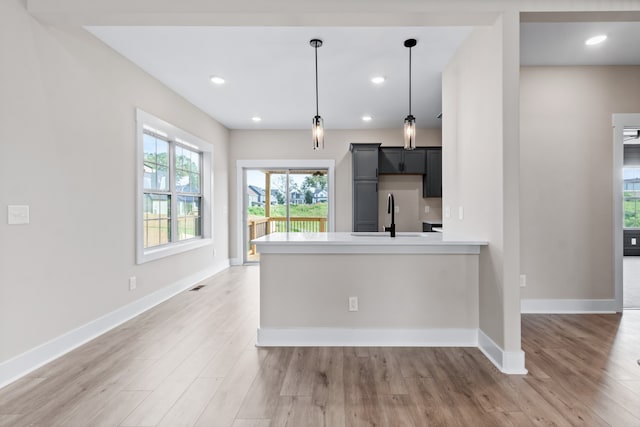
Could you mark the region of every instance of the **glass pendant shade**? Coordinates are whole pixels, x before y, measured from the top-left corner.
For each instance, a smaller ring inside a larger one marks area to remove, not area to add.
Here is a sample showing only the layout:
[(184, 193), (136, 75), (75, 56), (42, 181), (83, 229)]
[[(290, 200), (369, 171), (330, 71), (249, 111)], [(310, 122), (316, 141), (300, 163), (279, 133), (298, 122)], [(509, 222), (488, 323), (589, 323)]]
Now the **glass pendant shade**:
[(324, 149), (324, 139), (323, 120), (321, 116), (317, 115), (313, 118), (312, 124), (312, 128), (313, 150), (320, 150)]
[(416, 124), (415, 117), (409, 114), (404, 121), (404, 150), (412, 150), (416, 148)]

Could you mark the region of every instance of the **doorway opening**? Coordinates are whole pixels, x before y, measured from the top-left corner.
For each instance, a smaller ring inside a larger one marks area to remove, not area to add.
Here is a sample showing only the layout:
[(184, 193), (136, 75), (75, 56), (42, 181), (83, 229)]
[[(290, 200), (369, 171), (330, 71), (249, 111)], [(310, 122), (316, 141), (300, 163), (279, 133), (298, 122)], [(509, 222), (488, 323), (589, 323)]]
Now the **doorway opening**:
[(614, 252), (615, 262), (614, 267), (616, 299), (618, 310), (627, 309), (640, 309), (640, 114), (617, 114), (613, 116), (615, 149), (614, 150), (614, 227)]
[(624, 207), (623, 236), (624, 241), (623, 256), (623, 309), (640, 309), (640, 127), (625, 126), (623, 133), (624, 156), (623, 161), (623, 203)]
[(301, 169), (245, 169), (245, 175), (247, 184), (246, 225), (245, 229), (247, 246), (245, 262), (259, 262), (259, 256), (251, 240), (276, 232), (327, 232), (329, 198), (327, 184), (328, 169), (315, 169), (311, 170)]
[(334, 231), (334, 160), (315, 160), (257, 161), (238, 161), (238, 209), (241, 214), (238, 219), (238, 247), (241, 252), (239, 256), (243, 263), (257, 263), (261, 258), (251, 240), (279, 232), (308, 232), (321, 233)]

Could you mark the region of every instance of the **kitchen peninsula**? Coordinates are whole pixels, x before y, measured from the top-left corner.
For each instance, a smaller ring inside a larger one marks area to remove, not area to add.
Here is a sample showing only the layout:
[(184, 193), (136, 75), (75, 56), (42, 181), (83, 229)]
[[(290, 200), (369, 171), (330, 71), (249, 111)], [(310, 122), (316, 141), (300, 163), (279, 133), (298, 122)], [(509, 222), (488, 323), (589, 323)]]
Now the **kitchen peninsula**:
[(398, 233), (394, 239), (387, 233), (274, 233), (252, 241), (261, 255), (260, 278), (260, 325), (256, 345), (266, 346), (476, 346), (478, 325), (478, 260), (484, 241), (449, 240), (440, 233)]

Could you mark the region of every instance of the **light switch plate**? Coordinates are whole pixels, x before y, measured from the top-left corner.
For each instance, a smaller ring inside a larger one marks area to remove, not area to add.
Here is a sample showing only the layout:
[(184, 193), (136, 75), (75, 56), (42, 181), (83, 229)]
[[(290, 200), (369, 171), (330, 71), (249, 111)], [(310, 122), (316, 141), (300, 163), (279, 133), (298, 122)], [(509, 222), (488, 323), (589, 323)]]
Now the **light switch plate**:
[(427, 214), (430, 212), (430, 208), (427, 204), (424, 208), (424, 213)]
[(358, 297), (349, 297), (348, 299), (349, 311), (352, 312), (357, 312), (358, 310)]
[(464, 216), (464, 210), (462, 206), (460, 206), (459, 209), (459, 219), (462, 220), (463, 220)]
[(451, 215), (451, 211), (450, 206), (446, 206), (445, 209), (445, 216), (446, 218), (450, 218)]
[(8, 224), (10, 225), (29, 224), (30, 220), (29, 209), (29, 205), (9, 205), (7, 212)]

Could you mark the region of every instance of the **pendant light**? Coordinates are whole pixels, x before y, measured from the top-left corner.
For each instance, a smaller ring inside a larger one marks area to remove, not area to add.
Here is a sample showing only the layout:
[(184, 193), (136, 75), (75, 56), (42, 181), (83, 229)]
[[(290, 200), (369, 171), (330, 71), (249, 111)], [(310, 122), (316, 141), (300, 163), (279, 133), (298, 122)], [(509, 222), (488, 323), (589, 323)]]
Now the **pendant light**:
[(416, 126), (415, 117), (411, 113), (411, 50), (417, 43), (416, 39), (407, 39), (404, 43), (405, 47), (409, 48), (409, 114), (404, 120), (404, 150), (412, 150), (416, 148)]
[(322, 46), (323, 42), (319, 39), (310, 39), (310, 45), (314, 48), (315, 52), (315, 73), (316, 107), (316, 114), (313, 119), (312, 123), (312, 127), (313, 149), (316, 150), (324, 149), (324, 141), (323, 120), (318, 111), (318, 72), (317, 49)]

